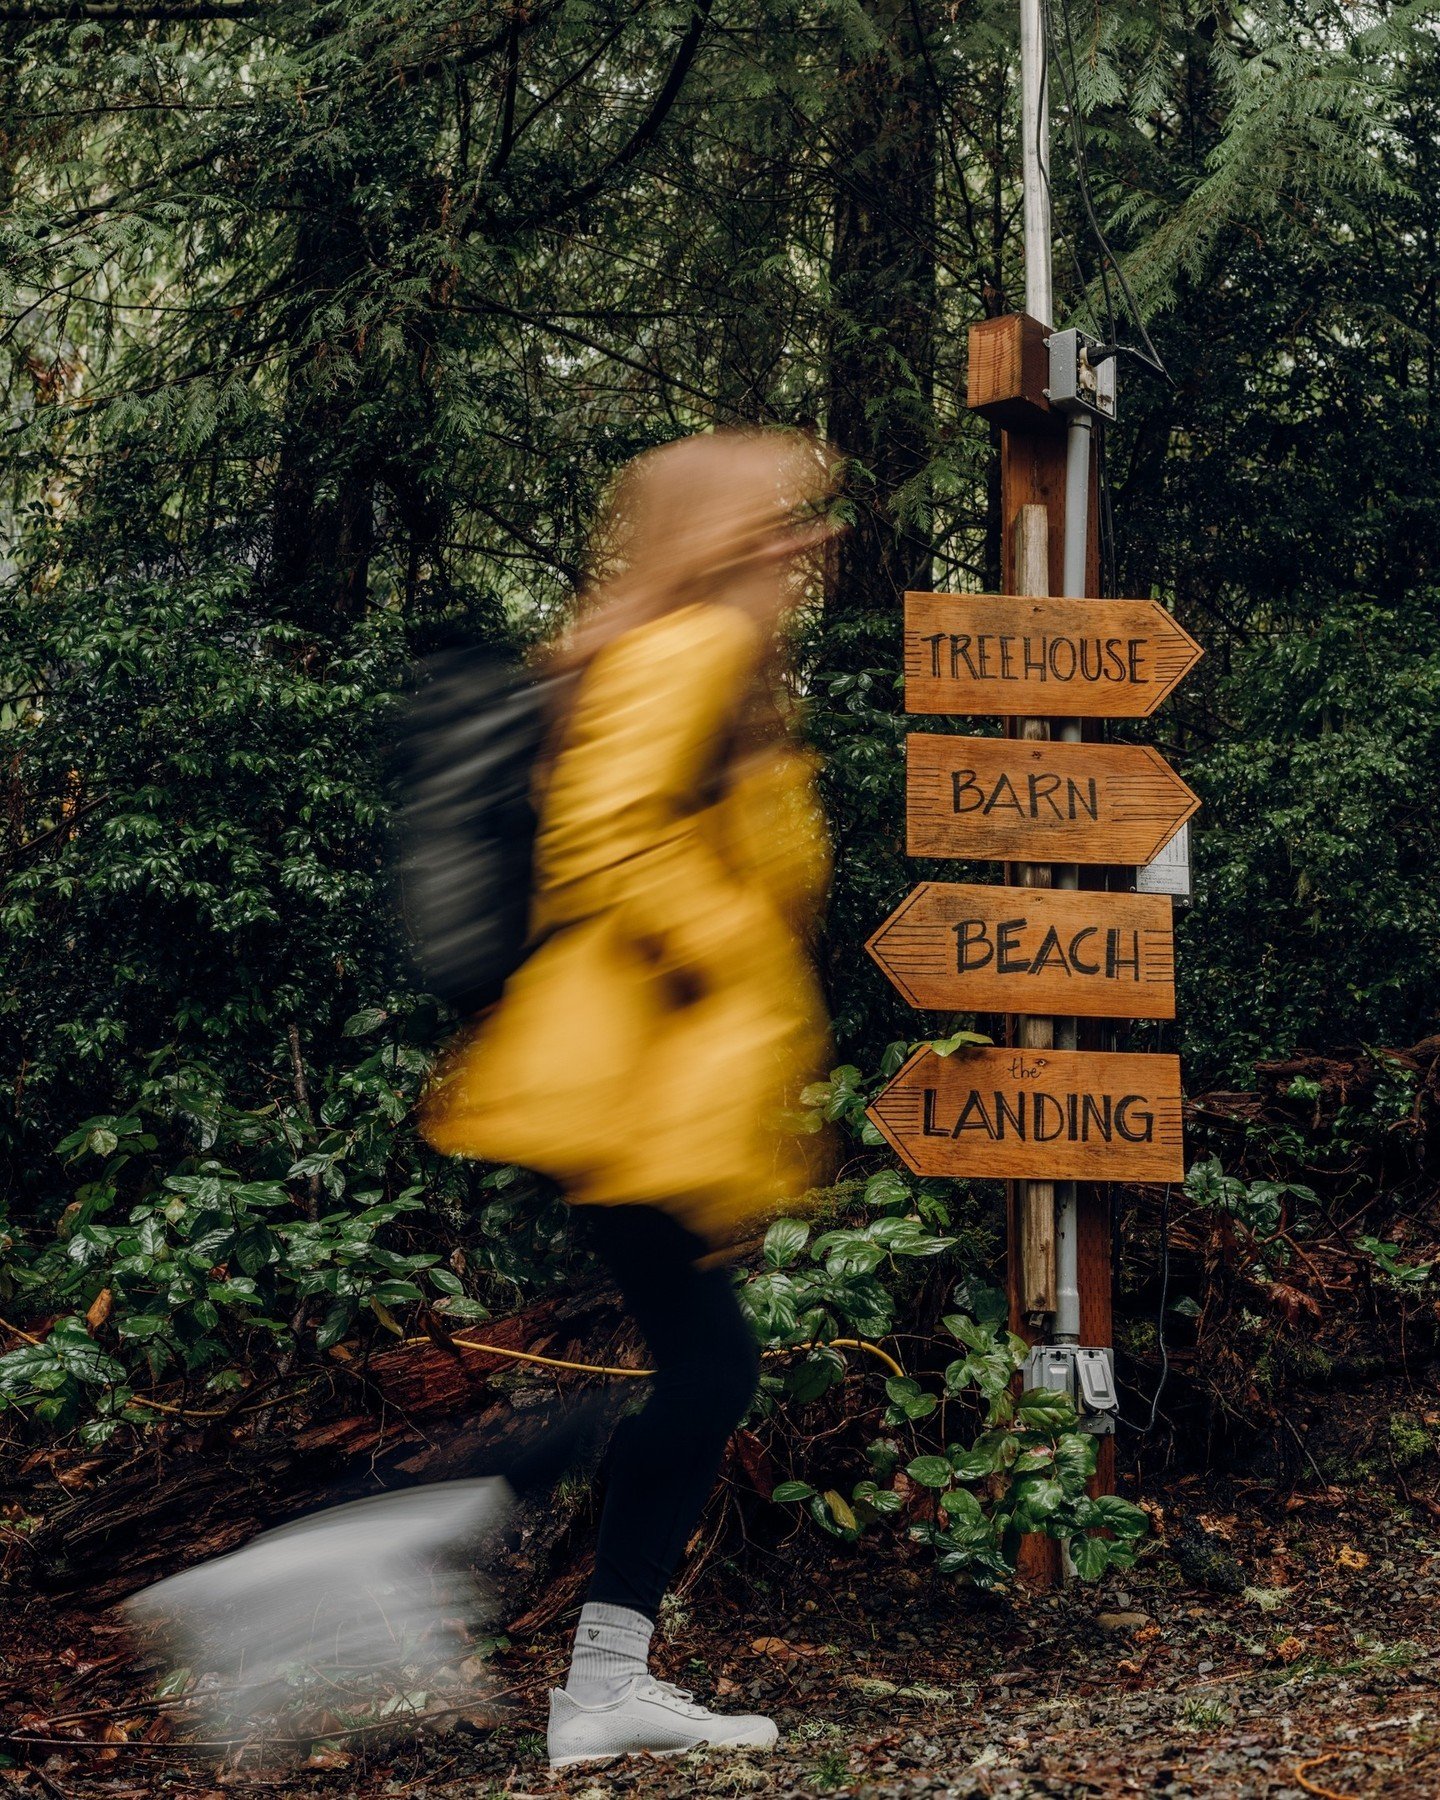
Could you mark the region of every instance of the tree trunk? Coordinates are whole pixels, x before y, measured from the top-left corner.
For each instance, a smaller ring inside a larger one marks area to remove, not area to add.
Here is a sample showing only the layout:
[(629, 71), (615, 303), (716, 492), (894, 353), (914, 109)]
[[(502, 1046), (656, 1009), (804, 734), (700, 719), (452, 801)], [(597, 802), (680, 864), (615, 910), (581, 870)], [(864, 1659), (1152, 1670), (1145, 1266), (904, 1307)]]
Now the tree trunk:
[(828, 432), (848, 463), (847, 490), (856, 510), (854, 525), (837, 547), (826, 598), (825, 668), (897, 667), (902, 593), (929, 584), (932, 545), (925, 479), (933, 433), (932, 395), (936, 293), (934, 252), (936, 160), (933, 109), (912, 6), (899, 0), (874, 0), (869, 15), (879, 42), (867, 58), (842, 64), (831, 266), (834, 317), (828, 367)]
[[(902, 760), (887, 744), (887, 725), (875, 713), (898, 712), (904, 592), (931, 586), (932, 545), (927, 473), (934, 433), (932, 402), (935, 318), (935, 121), (917, 23), (923, 10), (904, 0), (871, 0), (868, 14), (876, 39), (867, 55), (842, 62), (835, 160), (827, 430), (847, 462), (846, 488), (854, 523), (832, 548), (815, 669), (818, 732), (827, 761), (827, 801), (836, 836), (836, 880), (828, 923), (826, 969), (840, 1045), (877, 1042), (904, 1029), (898, 1000), (862, 953), (864, 940), (904, 892)], [(835, 678), (859, 677), (859, 684), (833, 690)]]

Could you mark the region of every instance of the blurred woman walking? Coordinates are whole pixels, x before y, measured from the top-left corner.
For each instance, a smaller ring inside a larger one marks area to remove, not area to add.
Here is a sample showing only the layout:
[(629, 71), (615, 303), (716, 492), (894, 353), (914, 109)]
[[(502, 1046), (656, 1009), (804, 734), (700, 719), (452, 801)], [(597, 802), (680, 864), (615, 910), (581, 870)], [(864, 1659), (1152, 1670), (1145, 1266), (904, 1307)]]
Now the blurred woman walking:
[[(523, 811), (535, 828), (526, 952), (499, 995), (446, 1058), (424, 1108), (423, 1131), (441, 1152), (527, 1166), (561, 1183), (644, 1337), (655, 1370), (646, 1404), (614, 1431), (595, 1568), (564, 1688), (552, 1693), (548, 1751), (555, 1767), (630, 1751), (677, 1752), (705, 1743), (766, 1748), (777, 1736), (770, 1719), (718, 1716), (648, 1672), (648, 1648), (659, 1605), (713, 1484), (726, 1441), (757, 1390), (758, 1350), (724, 1265), (727, 1253), (809, 1184), (804, 1139), (784, 1130), (784, 1112), (823, 1062), (827, 1024), (807, 948), (829, 868), (810, 766), (790, 737), (783, 704), (781, 624), (824, 527), (817, 522), (830, 464), (813, 440), (779, 431), (716, 433), (644, 455), (624, 473), (596, 544), (605, 568), (576, 629), (549, 658), (545, 694), (562, 693)], [(130, 1599), (131, 1619), (164, 1626), (182, 1662), (228, 1670), (237, 1713), (254, 1693), (284, 1693), (297, 1666), (365, 1668), (409, 1657), (474, 1604), (467, 1547), (497, 1533), (517, 1499), (556, 1479), (595, 1417), (583, 1406), (497, 1476), (378, 1494), (295, 1521)], [(463, 834), (428, 846), (451, 944), (483, 939), (501, 917), (482, 913)], [(484, 689), (446, 688), (483, 736)], [(526, 935), (521, 886), (515, 940)]]
[(648, 1646), (661, 1599), (712, 1486), (727, 1438), (754, 1399), (758, 1349), (724, 1266), (724, 1252), (809, 1184), (803, 1139), (785, 1131), (784, 1112), (823, 1061), (827, 1023), (807, 947), (828, 874), (826, 839), (808, 761), (793, 741), (782, 704), (781, 629), (809, 553), (826, 534), (817, 514), (829, 486), (829, 458), (801, 434), (753, 431), (701, 435), (646, 454), (625, 472), (597, 543), (606, 565), (579, 625), (553, 655), (552, 668), (574, 676), (540, 781), (531, 954), (449, 1065), (425, 1114), (426, 1136), (441, 1151), (521, 1164), (559, 1180), (643, 1334), (656, 1370), (645, 1407), (619, 1424), (610, 1448), (594, 1578), (577, 1629), (568, 1680), (551, 1697), (549, 1748), (553, 1767), (635, 1750), (680, 1751), (704, 1743), (767, 1748), (777, 1736), (770, 1719), (716, 1715), (648, 1673)]

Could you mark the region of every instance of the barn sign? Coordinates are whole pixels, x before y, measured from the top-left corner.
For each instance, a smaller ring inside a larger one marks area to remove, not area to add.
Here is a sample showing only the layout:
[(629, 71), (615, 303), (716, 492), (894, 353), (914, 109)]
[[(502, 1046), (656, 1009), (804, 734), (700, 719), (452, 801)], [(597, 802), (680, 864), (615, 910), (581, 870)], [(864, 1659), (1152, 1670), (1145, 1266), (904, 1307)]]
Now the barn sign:
[(912, 856), (1049, 863), (1142, 864), (1149, 862), (1201, 803), (1153, 747), (1139, 745), (1054, 742), (915, 733), (907, 737), (907, 851)]

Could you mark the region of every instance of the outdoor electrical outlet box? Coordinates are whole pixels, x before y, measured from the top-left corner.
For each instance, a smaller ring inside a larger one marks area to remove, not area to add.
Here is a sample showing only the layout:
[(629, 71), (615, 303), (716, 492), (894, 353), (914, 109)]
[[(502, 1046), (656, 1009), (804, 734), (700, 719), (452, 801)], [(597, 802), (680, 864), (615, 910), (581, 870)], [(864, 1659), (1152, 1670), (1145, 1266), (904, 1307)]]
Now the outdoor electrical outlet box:
[(1113, 352), (1098, 361), (1091, 361), (1103, 348), (1100, 340), (1076, 329), (1052, 333), (1048, 340), (1049, 360), (1049, 384), (1045, 394), (1052, 407), (1064, 413), (1084, 412), (1102, 420), (1111, 421), (1116, 417), (1116, 359)]
[(1118, 1404), (1111, 1352), (1105, 1349), (1079, 1349), (1076, 1353), (1076, 1369), (1078, 1380), (1078, 1408), (1080, 1415), (1080, 1428), (1098, 1435), (1114, 1433)]
[(1083, 1348), (1067, 1345), (1036, 1345), (1027, 1356), (1023, 1374), (1025, 1387), (1067, 1393), (1076, 1406), (1079, 1429), (1094, 1435), (1113, 1434), (1119, 1405), (1114, 1380), (1112, 1351), (1104, 1348)]
[(1074, 1395), (1073, 1352), (1069, 1346), (1042, 1346), (1033, 1347), (1027, 1357), (1023, 1374), (1026, 1389), (1041, 1389)]

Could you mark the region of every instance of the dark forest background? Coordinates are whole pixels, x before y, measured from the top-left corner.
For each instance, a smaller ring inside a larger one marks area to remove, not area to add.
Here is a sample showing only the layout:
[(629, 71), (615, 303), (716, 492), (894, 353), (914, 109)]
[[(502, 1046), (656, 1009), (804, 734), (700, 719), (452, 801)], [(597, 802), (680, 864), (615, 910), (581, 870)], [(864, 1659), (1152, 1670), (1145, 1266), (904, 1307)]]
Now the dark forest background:
[[(582, 577), (587, 527), (613, 471), (646, 446), (718, 423), (797, 422), (823, 430), (847, 457), (847, 534), (801, 627), (799, 687), (825, 772), (840, 861), (826, 953), (845, 1075), (830, 1105), (876, 1075), (890, 1043), (948, 1023), (909, 1017), (857, 949), (915, 878), (900, 846), (899, 596), (908, 585), (993, 590), (999, 576), (997, 437), (964, 407), (966, 327), (1021, 305), (1015, 15), (1009, 0), (532, 0), (526, 5), (395, 0), (43, 0), (0, 7), (0, 262), (5, 433), (0, 694), (0, 1185), (10, 1205), (6, 1303), (72, 1320), (110, 1293), (124, 1343), (157, 1374), (239, 1361), (240, 1318), (287, 1342), (309, 1320), (332, 1339), (421, 1291), (462, 1315), (514, 1303), (545, 1264), (544, 1208), (519, 1175), (427, 1161), (408, 1111), (447, 1022), (409, 979), (385, 903), (386, 810), (380, 750), (409, 663), (455, 621), (521, 646), (556, 628)], [(1057, 0), (1051, 18), (1059, 318), (1140, 341), (1083, 201), (1078, 171), (1174, 385), (1124, 363), (1123, 416), (1106, 445), (1112, 591), (1161, 597), (1209, 654), (1148, 734), (1200, 793), (1194, 904), (1180, 919), (1180, 1044), (1191, 1089), (1247, 1083), (1255, 1058), (1349, 1042), (1403, 1046), (1436, 1029), (1440, 757), (1439, 38), (1426, 6)], [(85, 1348), (44, 1388), (61, 1420), (96, 1367)]]

